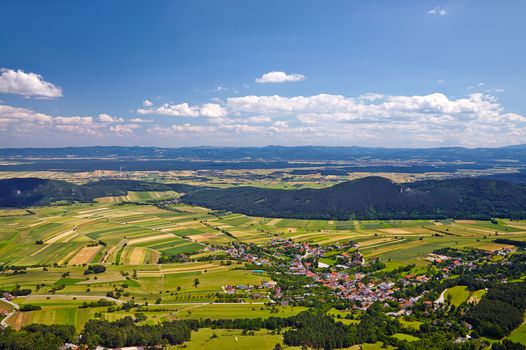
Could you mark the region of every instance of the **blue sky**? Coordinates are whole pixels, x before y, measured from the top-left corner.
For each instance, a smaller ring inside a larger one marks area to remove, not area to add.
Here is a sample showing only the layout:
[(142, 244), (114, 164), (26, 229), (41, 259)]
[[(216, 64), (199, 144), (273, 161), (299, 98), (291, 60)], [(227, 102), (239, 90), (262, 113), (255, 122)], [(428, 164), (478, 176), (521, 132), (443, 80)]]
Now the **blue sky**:
[(482, 0), (428, 1), (158, 1), (0, 1), (0, 143), (0, 147), (45, 146), (124, 145), (190, 146), (199, 145), (249, 146), (273, 144), (298, 145), (302, 144), (425, 147), (457, 145), (472, 147), (523, 143), (526, 138), (526, 109), (524, 96), (526, 85), (526, 29), (523, 18), (526, 2), (520, 0), (498, 1)]

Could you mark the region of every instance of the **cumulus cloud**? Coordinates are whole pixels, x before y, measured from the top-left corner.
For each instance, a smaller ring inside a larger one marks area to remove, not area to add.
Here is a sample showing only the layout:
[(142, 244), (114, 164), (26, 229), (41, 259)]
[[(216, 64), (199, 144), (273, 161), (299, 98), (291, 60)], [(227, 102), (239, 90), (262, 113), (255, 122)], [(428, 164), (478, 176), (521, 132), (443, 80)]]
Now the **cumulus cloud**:
[(62, 96), (62, 89), (49, 82), (45, 81), (41, 75), (34, 73), (27, 73), (21, 70), (15, 70), (3, 68), (0, 71), (0, 93), (15, 94), (22, 95), (28, 97), (54, 98)]
[(128, 120), (131, 122), (134, 123), (151, 123), (155, 120), (151, 119), (137, 118), (133, 118)]
[(140, 128), (140, 126), (136, 124), (119, 124), (110, 127), (110, 131), (111, 131), (117, 134), (130, 134), (134, 132), (134, 130)]
[(259, 124), (260, 123), (268, 123), (272, 122), (272, 118), (268, 116), (253, 116), (245, 119), (246, 122), (251, 123)]
[(323, 94), (311, 96), (282, 97), (277, 95), (271, 96), (249, 96), (229, 98), (226, 104), (227, 111), (233, 115), (293, 116), (298, 120), (309, 123), (321, 121), (366, 122), (370, 123), (402, 120), (411, 121), (416, 119), (451, 118), (459, 120), (477, 119), (482, 118), (490, 114), (498, 116), (501, 108), (493, 96), (478, 94), (473, 94), (466, 98), (450, 99), (442, 93), (434, 93), (429, 95), (417, 96), (391, 96), (375, 95), (369, 98), (362, 96), (356, 99), (339, 95)]
[(176, 134), (188, 134), (199, 133), (212, 132), (213, 128), (206, 126), (194, 125), (187, 123), (185, 124), (174, 124), (167, 126), (155, 126), (147, 129), (147, 132), (151, 134), (163, 136), (172, 136)]
[(434, 8), (428, 11), (427, 14), (431, 15), (442, 16), (446, 16), (448, 13), (446, 9), (442, 8), (437, 6), (437, 7)]
[(218, 118), (223, 117), (226, 115), (226, 111), (218, 104), (212, 103), (202, 104), (198, 109), (200, 115), (205, 117), (212, 118)]
[(261, 84), (270, 83), (274, 83), (295, 82), (305, 80), (305, 76), (301, 74), (288, 74), (282, 71), (273, 71), (264, 74), (261, 76), (255, 79), (255, 82)]
[(34, 123), (41, 124), (50, 123), (53, 119), (51, 116), (41, 113), (34, 112), (33, 110), (25, 108), (15, 107), (7, 105), (0, 105), (0, 120), (3, 125), (14, 123)]
[(145, 107), (149, 107), (153, 106), (153, 103), (149, 100), (147, 99), (143, 101), (142, 106)]
[(210, 103), (192, 106), (185, 102), (186, 103), (174, 104), (166, 103), (156, 108), (141, 108), (137, 110), (137, 113), (144, 115), (160, 115), (178, 117), (199, 117), (218, 118), (226, 115), (225, 111), (220, 104)]
[(322, 145), (357, 145), (397, 147), (423, 147), (457, 145), (470, 146), (497, 146), (523, 142), (526, 138), (526, 117), (513, 111), (506, 111), (495, 95), (479, 92), (456, 98), (437, 92), (429, 94), (408, 96), (368, 93), (353, 97), (329, 94), (287, 97), (278, 95), (261, 96), (257, 95), (234, 97), (203, 104), (179, 103), (141, 109), (143, 114), (159, 114), (178, 117), (189, 117), (182, 122), (173, 123), (173, 118), (131, 119), (102, 114), (95, 116), (55, 116), (37, 112), (30, 109), (10, 106), (0, 104), (0, 132), (6, 144), (12, 136), (32, 133), (37, 136), (44, 131), (80, 134), (111, 138), (116, 135), (124, 137), (133, 133), (134, 139), (145, 144), (150, 144), (164, 138), (166, 143), (182, 145), (227, 145), (259, 145), (272, 144), (295, 145), (315, 144)]
[[(50, 134), (63, 133), (103, 137), (112, 134), (128, 134), (141, 126), (134, 124), (124, 124), (125, 118), (115, 117), (103, 113), (96, 117), (88, 116), (56, 116), (37, 112), (31, 109), (0, 104), (0, 133), (16, 137), (22, 135), (32, 135), (36, 140), (44, 134)], [(6, 137), (0, 137), (0, 139), (9, 139)]]
[(113, 123), (122, 122), (125, 120), (122, 118), (118, 117), (114, 117), (110, 115), (106, 114), (102, 113), (104, 114), (99, 114), (98, 118), (99, 120), (100, 121), (104, 123)]
[(94, 118), (89, 116), (85, 117), (74, 116), (72, 117), (65, 117), (60, 116), (56, 117), (53, 117), (53, 122), (58, 125), (67, 125), (88, 126), (93, 126), (94, 124)]
[[(221, 117), (203, 120), (217, 126), (212, 128), (206, 126), (190, 124), (180, 125), (170, 128), (164, 133), (202, 132), (208, 135), (227, 135), (231, 133), (246, 135), (247, 139), (240, 138), (239, 142), (253, 142), (259, 137), (267, 143), (299, 144), (312, 143), (325, 144), (329, 141), (338, 144), (359, 144), (393, 146), (409, 146), (456, 145), (475, 146), (486, 145), (490, 146), (524, 142), (520, 139), (526, 135), (526, 118), (516, 113), (506, 113), (496, 97), (486, 94), (476, 93), (460, 98), (451, 98), (441, 93), (409, 96), (385, 95), (374, 93), (368, 93), (355, 98), (329, 94), (287, 97), (277, 95), (232, 97), (216, 103), (216, 108), (221, 111)], [(186, 106), (195, 112), (195, 116), (205, 117), (205, 113), (199, 113), (201, 106)]]

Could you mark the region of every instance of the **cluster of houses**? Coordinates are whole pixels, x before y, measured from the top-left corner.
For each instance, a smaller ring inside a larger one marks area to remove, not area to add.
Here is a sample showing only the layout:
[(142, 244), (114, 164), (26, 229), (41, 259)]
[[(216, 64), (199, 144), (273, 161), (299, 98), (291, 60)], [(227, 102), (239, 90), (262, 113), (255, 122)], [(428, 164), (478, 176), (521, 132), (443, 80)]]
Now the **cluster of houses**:
[[(359, 308), (366, 309), (375, 302), (379, 301), (394, 300), (393, 294), (396, 290), (394, 282), (376, 282), (363, 280), (366, 275), (362, 273), (350, 273), (346, 272), (349, 268), (364, 265), (365, 260), (359, 251), (351, 251), (351, 248), (356, 248), (355, 243), (351, 241), (346, 243), (322, 247), (304, 242), (296, 242), (280, 239), (275, 239), (267, 243), (270, 249), (266, 251), (266, 255), (270, 254), (278, 258), (284, 255), (290, 256), (291, 260), (285, 268), (290, 274), (305, 276), (313, 280), (312, 284), (304, 285), (306, 289), (320, 285), (330, 289), (338, 296), (344, 299), (355, 301)], [(239, 244), (230, 248), (228, 252), (232, 258), (242, 259), (250, 263), (258, 262), (262, 265), (270, 265), (271, 263), (268, 259), (258, 256), (250, 246)], [(283, 296), (280, 289), (273, 281), (263, 282), (260, 287), (272, 290), (275, 298), (286, 304), (288, 300), (281, 300)], [(228, 294), (233, 294), (240, 290), (245, 291), (257, 288), (253, 286), (224, 286), (224, 291)], [(330, 271), (326, 270), (330, 265), (323, 263), (319, 260), (335, 250), (337, 254), (331, 253), (329, 257), (337, 262)], [(426, 281), (421, 275), (407, 279), (408, 283), (422, 283)], [(299, 300), (309, 295), (306, 291), (303, 296), (295, 296), (294, 299)]]
[(270, 265), (270, 260), (267, 258), (261, 257), (257, 255), (250, 252), (250, 247), (244, 244), (239, 244), (231, 246), (226, 252), (233, 258), (236, 259), (240, 259), (257, 266)]
[(336, 271), (313, 276), (315, 281), (334, 291), (335, 294), (343, 299), (354, 301), (359, 309), (365, 310), (375, 302), (395, 299), (391, 296), (396, 290), (394, 282), (384, 282), (376, 283), (372, 281), (363, 281), (365, 274), (359, 273), (350, 275), (344, 272)]
[[(395, 301), (400, 307), (400, 311), (395, 314), (410, 314), (413, 306), (422, 297), (396, 298), (395, 293), (401, 288), (428, 283), (431, 277), (421, 274), (408, 274), (397, 280), (384, 280), (370, 279), (366, 273), (362, 273), (350, 269), (365, 265), (365, 260), (352, 241), (323, 247), (305, 242), (295, 242), (278, 238), (271, 241), (263, 248), (240, 244), (231, 247), (228, 251), (231, 257), (249, 262), (256, 265), (269, 266), (278, 262), (286, 273), (308, 277), (313, 282), (303, 286), (306, 290), (302, 294), (291, 297), (296, 301), (304, 299), (310, 295), (307, 289), (319, 286), (323, 286), (333, 291), (334, 295), (346, 300), (353, 301), (357, 308), (364, 310), (376, 302)], [(472, 259), (465, 259), (438, 254), (429, 254), (426, 258), (441, 269), (442, 277), (446, 278), (458, 266), (470, 267), (477, 262)], [(259, 289), (271, 290), (275, 300), (285, 305), (289, 302), (275, 282), (271, 281), (265, 281), (260, 286), (244, 285), (223, 287), (226, 294), (233, 294), (237, 291), (251, 291)], [(490, 258), (495, 255), (508, 256), (512, 250), (506, 247), (496, 251), (488, 252), (482, 259)], [(424, 301), (424, 307), (431, 308), (435, 306), (432, 301)], [(287, 257), (287, 263), (283, 264), (283, 257)], [(269, 257), (279, 258), (270, 260)]]
[(230, 285), (223, 286), (223, 291), (227, 294), (234, 294), (238, 291), (245, 292), (251, 292), (259, 290), (267, 290), (276, 288), (277, 283), (273, 281), (269, 281), (263, 280), (260, 285), (254, 285), (250, 284), (244, 285), (242, 284), (234, 286)]
[(460, 266), (464, 266), (470, 268), (475, 266), (478, 261), (491, 259), (496, 256), (506, 257), (510, 255), (513, 251), (510, 247), (504, 247), (503, 248), (491, 251), (491, 250), (482, 251), (484, 255), (475, 260), (471, 259), (464, 259), (458, 256), (449, 256), (441, 254), (432, 253), (427, 255), (425, 259), (440, 267), (443, 273), (447, 277), (451, 272), (451, 271)]

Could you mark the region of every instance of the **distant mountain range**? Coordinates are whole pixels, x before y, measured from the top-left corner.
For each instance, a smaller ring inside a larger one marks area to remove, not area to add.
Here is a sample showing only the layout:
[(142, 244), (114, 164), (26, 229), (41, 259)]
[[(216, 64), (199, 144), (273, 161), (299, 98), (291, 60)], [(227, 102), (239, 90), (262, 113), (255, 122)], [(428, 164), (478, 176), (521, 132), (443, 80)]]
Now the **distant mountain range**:
[(102, 170), (149, 171), (196, 170), (253, 169), (277, 169), (290, 168), (323, 167), (336, 169), (340, 171), (397, 172), (417, 173), (422, 172), (454, 172), (459, 170), (510, 167), (526, 170), (526, 144), (499, 148), (481, 148), (473, 149), (457, 147), (432, 148), (426, 149), (394, 148), (338, 147), (305, 146), (299, 147), (274, 146), (237, 148), (205, 147), (179, 148), (135, 147), (89, 147), (0, 149), (0, 171), (61, 171), (72, 172)]
[(219, 161), (246, 160), (289, 161), (293, 160), (320, 161), (352, 160), (370, 157), (381, 159), (398, 159), (402, 160), (415, 159), (423, 159), (441, 161), (451, 161), (460, 159), (466, 161), (518, 159), (526, 160), (526, 144), (496, 148), (474, 148), (452, 147), (428, 148), (382, 148), (350, 146), (346, 147), (312, 146), (301, 146), (293, 147), (277, 146), (255, 147), (196, 147), (174, 148), (146, 147), (105, 146), (87, 147), (43, 148), (8, 148), (0, 149), (0, 158), (8, 159), (19, 158), (113, 158), (138, 160), (143, 159), (155, 159), (204, 160)]
[(251, 187), (236, 187), (221, 189), (213, 189), (191, 192), (182, 198), (184, 202), (207, 207), (218, 210), (225, 210), (255, 216), (312, 219), (407, 219), (456, 218), (489, 219), (493, 217), (526, 218), (526, 186), (512, 183), (487, 179), (469, 178), (434, 181), (424, 181), (408, 184), (397, 184), (381, 177), (368, 177), (321, 189), (282, 190)]

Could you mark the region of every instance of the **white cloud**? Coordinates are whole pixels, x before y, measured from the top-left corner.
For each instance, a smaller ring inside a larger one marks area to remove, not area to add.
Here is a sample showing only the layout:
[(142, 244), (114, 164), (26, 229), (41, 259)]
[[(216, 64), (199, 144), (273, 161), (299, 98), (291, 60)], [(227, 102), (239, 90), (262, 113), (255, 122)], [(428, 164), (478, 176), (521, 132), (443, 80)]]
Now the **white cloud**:
[(124, 120), (123, 118), (117, 117), (113, 117), (110, 115), (106, 114), (102, 113), (104, 114), (99, 114), (98, 118), (99, 120), (100, 121), (104, 123), (114, 123), (123, 122)]
[(6, 145), (16, 137), (31, 137), (37, 139), (46, 134), (57, 140), (57, 133), (76, 135), (89, 135), (94, 140), (111, 140), (116, 135), (133, 135), (134, 142), (145, 144), (186, 145), (261, 145), (272, 144), (295, 145), (315, 144), (320, 145), (359, 145), (395, 147), (425, 147), (455, 145), (472, 146), (497, 146), (524, 142), (526, 138), (526, 116), (506, 110), (495, 96), (485, 93), (473, 93), (463, 97), (453, 98), (438, 92), (424, 95), (386, 95), (369, 93), (355, 97), (327, 94), (286, 97), (277, 95), (232, 97), (207, 104), (166, 104), (159, 107), (145, 108), (144, 114), (161, 114), (178, 116), (192, 116), (183, 123), (174, 123), (172, 118), (144, 119), (140, 118), (126, 119), (104, 114), (95, 116), (54, 116), (37, 112), (27, 108), (0, 105), (0, 140)]
[(161, 115), (179, 117), (200, 117), (217, 118), (225, 116), (225, 112), (220, 104), (210, 103), (192, 106), (187, 103), (173, 104), (166, 103), (161, 106), (156, 108), (142, 108), (137, 110), (137, 113), (144, 115)]
[(263, 127), (250, 125), (242, 124), (227, 124), (229, 125), (224, 125), (220, 126), (221, 130), (229, 132), (233, 132), (237, 134), (261, 134), (261, 132), (265, 129), (261, 128)]
[(75, 117), (65, 117), (59, 116), (53, 118), (53, 122), (56, 124), (61, 125), (75, 125), (90, 126), (94, 125), (94, 118), (89, 116), (85, 117), (73, 116)]
[(111, 133), (116, 133), (120, 134), (129, 133), (141, 126), (134, 124), (120, 124), (126, 120), (122, 118), (113, 117), (107, 114), (101, 114), (97, 117), (87, 116), (54, 116), (42, 113), (36, 112), (28, 108), (24, 108), (5, 105), (0, 105), (0, 139), (8, 139), (3, 134), (15, 137), (22, 135), (32, 135), (32, 138), (38, 139), (44, 135), (54, 134), (56, 139), (56, 133), (62, 133), (102, 137)]
[(153, 103), (149, 100), (147, 99), (143, 101), (142, 106), (145, 107), (152, 107), (153, 105)]
[(286, 132), (289, 128), (289, 123), (286, 121), (275, 121), (272, 126), (269, 127), (269, 130), (273, 132), (279, 133), (280, 132)]
[(206, 132), (210, 131), (210, 128), (208, 127), (197, 125), (192, 125), (187, 123), (183, 125), (179, 125), (173, 124), (171, 127), (172, 130), (178, 132), (184, 132), (182, 133), (188, 132), (193, 133)]
[(147, 130), (148, 133), (162, 136), (172, 136), (176, 134), (201, 133), (208, 133), (213, 131), (213, 129), (207, 126), (194, 125), (187, 123), (182, 125), (174, 124), (167, 126), (155, 126), (148, 129)]
[(273, 71), (264, 74), (260, 77), (256, 78), (254, 82), (262, 84), (269, 83), (274, 83), (295, 82), (305, 80), (305, 76), (301, 74), (288, 74), (282, 71)]
[(134, 123), (152, 123), (153, 121), (153, 119), (136, 118), (133, 118), (128, 120), (131, 122)]
[(473, 94), (466, 98), (450, 99), (442, 93), (434, 93), (429, 95), (417, 96), (385, 96), (379, 95), (372, 99), (366, 99), (362, 97), (358, 99), (350, 98), (339, 95), (322, 94), (311, 96), (282, 97), (277, 95), (271, 96), (250, 96), (229, 98), (225, 107), (229, 115), (247, 116), (254, 115), (277, 116), (289, 116), (294, 117), (303, 122), (311, 122), (317, 120), (342, 121), (349, 122), (366, 122), (370, 123), (411, 119), (418, 117), (424, 118), (439, 117), (454, 117), (464, 120), (478, 117), (490, 111), (497, 114), (500, 107), (493, 96), (478, 94)]
[(213, 104), (193, 105), (186, 103), (162, 106), (147, 112), (178, 116), (183, 115), (194, 117), (195, 123), (177, 124), (167, 127), (156, 125), (148, 130), (151, 134), (157, 132), (161, 135), (182, 135), (186, 133), (202, 133), (204, 140), (227, 138), (232, 133), (236, 134), (238, 144), (252, 144), (259, 139), (262, 143), (301, 144), (310, 143), (325, 144), (329, 142), (340, 144), (357, 144), (390, 146), (477, 145), (497, 145), (523, 142), (521, 138), (526, 135), (526, 118), (518, 114), (504, 112), (496, 97), (488, 94), (474, 93), (462, 98), (451, 98), (441, 93), (409, 96), (385, 95), (374, 93), (367, 93), (354, 98), (340, 95), (324, 94), (305, 96), (284, 97), (279, 95), (230, 97), (225, 100), (216, 100)]
[(448, 13), (446, 9), (442, 8), (437, 6), (437, 7), (434, 8), (428, 11), (427, 14), (431, 15), (442, 16), (446, 16)]
[(134, 130), (140, 128), (140, 126), (136, 124), (119, 124), (110, 127), (110, 131), (111, 131), (117, 134), (130, 134), (134, 132)]
[(157, 108), (147, 109), (143, 108), (137, 110), (138, 113), (143, 115), (154, 114), (172, 116), (180, 116), (195, 117), (200, 116), (198, 112), (195, 108), (191, 108), (188, 103), (182, 103), (173, 105), (166, 103), (161, 106)]
[(199, 107), (199, 114), (202, 116), (210, 118), (219, 118), (225, 116), (226, 114), (225, 110), (218, 104), (210, 103), (206, 103), (208, 104), (204, 104)]
[(41, 75), (33, 73), (26, 73), (21, 70), (16, 70), (2, 68), (0, 71), (0, 93), (16, 94), (28, 97), (33, 97), (54, 98), (62, 96), (62, 89), (49, 82), (45, 81)]
[(249, 117), (245, 119), (246, 122), (251, 123), (259, 124), (260, 123), (268, 123), (272, 122), (272, 118), (268, 116), (252, 116), (254, 117)]
[(49, 123), (54, 119), (50, 116), (45, 114), (35, 112), (30, 109), (10, 106), (8, 105), (0, 105), (0, 121), (5, 125), (13, 123), (35, 123), (42, 124)]

